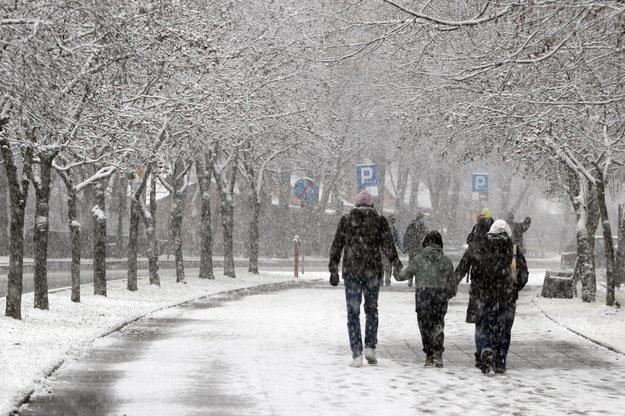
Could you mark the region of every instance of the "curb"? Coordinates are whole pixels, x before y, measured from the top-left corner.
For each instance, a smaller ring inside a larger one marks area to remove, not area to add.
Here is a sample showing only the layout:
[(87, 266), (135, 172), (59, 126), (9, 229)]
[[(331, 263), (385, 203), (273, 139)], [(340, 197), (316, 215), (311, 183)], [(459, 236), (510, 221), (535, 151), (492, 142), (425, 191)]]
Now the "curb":
[(534, 298), (532, 298), (531, 302), (538, 310), (541, 314), (551, 321), (571, 332), (576, 335), (581, 337), (597, 345), (607, 349), (613, 352), (621, 355), (625, 355), (625, 351), (619, 349), (606, 343), (599, 341), (590, 337), (571, 328), (556, 320), (549, 315), (535, 302)]

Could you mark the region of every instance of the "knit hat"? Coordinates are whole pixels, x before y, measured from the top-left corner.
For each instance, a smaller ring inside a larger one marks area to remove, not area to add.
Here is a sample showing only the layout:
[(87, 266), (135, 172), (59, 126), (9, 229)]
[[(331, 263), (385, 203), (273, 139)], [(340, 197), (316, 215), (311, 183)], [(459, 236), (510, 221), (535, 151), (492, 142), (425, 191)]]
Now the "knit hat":
[(355, 199), (354, 202), (356, 206), (366, 206), (373, 207), (375, 202), (374, 198), (368, 191), (364, 190), (359, 193), (358, 194)]
[(495, 219), (494, 218), (492, 212), (487, 208), (483, 208), (481, 211), (480, 215), (483, 216), (487, 217)]
[(436, 244), (440, 246), (442, 249), (443, 245), (442, 237), (440, 234), (437, 230), (432, 230), (427, 233), (424, 237), (421, 243), (422, 247), (425, 248), (432, 244)]
[(490, 229), (489, 233), (497, 233), (506, 232), (509, 237), (511, 237), (512, 233), (511, 229), (507, 222), (503, 221), (505, 220), (497, 219), (493, 224)]

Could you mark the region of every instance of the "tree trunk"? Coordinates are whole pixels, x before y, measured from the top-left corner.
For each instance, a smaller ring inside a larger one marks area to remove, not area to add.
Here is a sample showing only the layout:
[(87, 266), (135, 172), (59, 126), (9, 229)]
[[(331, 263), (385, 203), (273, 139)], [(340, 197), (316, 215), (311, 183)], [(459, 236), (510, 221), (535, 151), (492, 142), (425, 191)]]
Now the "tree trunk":
[(234, 263), (234, 252), (233, 248), (234, 244), (233, 238), (234, 226), (233, 213), (234, 215), (234, 207), (231, 198), (221, 201), (221, 211), (223, 230), (224, 256), (224, 275), (229, 277), (236, 278)]
[(259, 260), (259, 227), (261, 208), (261, 204), (254, 189), (251, 189), (250, 202), (252, 211), (249, 226), (249, 249), (250, 249), (248, 261), (248, 271), (254, 274), (258, 274), (259, 272), (258, 266)]
[(623, 204), (618, 204), (618, 244), (616, 257), (615, 274), (615, 285), (619, 286), (625, 283), (625, 216), (623, 212), (624, 208)]
[(72, 256), (71, 265), (71, 284), (72, 288), (71, 293), (71, 300), (74, 302), (80, 302), (81, 272), (81, 241), (80, 239), (81, 227), (80, 223), (76, 220), (77, 211), (76, 207), (77, 195), (75, 188), (72, 185), (72, 188), (68, 188), (68, 219), (70, 235)]
[(95, 199), (96, 204), (92, 211), (94, 222), (93, 262), (94, 276), (94, 295), (107, 296), (106, 266), (107, 246), (107, 220), (105, 212), (105, 203), (108, 178), (99, 180), (95, 184)]
[(596, 183), (597, 191), (597, 201), (601, 218), (602, 228), (603, 232), (606, 261), (606, 283), (607, 287), (606, 294), (606, 306), (613, 306), (615, 301), (615, 281), (614, 250), (612, 238), (612, 234), (605, 197), (605, 186), (603, 174), (599, 168), (597, 172), (598, 179)]
[(208, 152), (203, 159), (196, 160), (196, 170), (201, 196), (200, 233), (201, 237), (200, 248), (200, 260), (199, 279), (214, 279), (212, 257), (212, 232), (210, 198), (210, 187), (212, 172), (212, 152)]
[(117, 179), (118, 201), (117, 213), (118, 213), (117, 219), (116, 254), (117, 258), (122, 258), (126, 251), (124, 245), (123, 230), (124, 232), (124, 219), (127, 214), (127, 186), (128, 180), (126, 176), (122, 174), (120, 174)]
[(71, 300), (76, 303), (80, 302), (80, 285), (81, 243), (80, 238), (81, 226), (77, 219), (77, 191), (74, 182), (74, 176), (71, 171), (65, 171), (59, 170), (57, 172), (65, 184), (67, 189), (68, 225), (70, 236), (71, 252), (72, 256), (70, 269), (71, 277)]
[(581, 280), (582, 286), (582, 301), (587, 302), (594, 302), (596, 295), (596, 276), (594, 262), (594, 240), (593, 236), (596, 225), (592, 217), (593, 199), (594, 198), (592, 186), (587, 179), (580, 174), (576, 173), (572, 173), (569, 177), (569, 187), (571, 190), (571, 198), (573, 206), (577, 219), (577, 231), (576, 236), (578, 257), (575, 278)]
[(0, 255), (4, 256), (9, 254), (9, 248), (10, 236), (9, 232), (10, 216), (11, 209), (10, 204), (9, 185), (7, 180), (6, 171), (3, 169), (0, 175)]
[(138, 200), (131, 198), (130, 213), (129, 233), (127, 251), (127, 256), (128, 260), (127, 265), (128, 270), (127, 277), (127, 290), (132, 291), (138, 291), (137, 272), (138, 242), (139, 236), (139, 224), (141, 220), (140, 208)]
[(31, 181), (35, 188), (36, 199), (35, 216), (35, 222), (33, 236), (34, 258), (34, 307), (38, 309), (49, 310), (47, 271), (47, 259), (49, 228), (49, 213), (50, 191), (52, 162), (59, 150), (46, 150), (40, 154), (40, 173), (39, 177), (33, 177)]
[(176, 282), (185, 282), (183, 256), (182, 225), (183, 216), (182, 213), (182, 199), (176, 188), (172, 197), (171, 216), (170, 220), (172, 225), (172, 236), (174, 248), (176, 275)]
[(3, 157), (9, 185), (11, 211), (10, 222), (10, 240), (9, 267), (7, 279), (8, 285), (5, 309), (5, 316), (21, 320), (21, 303), (23, 283), (23, 261), (24, 229), (25, 210), (28, 193), (29, 181), (32, 159), (32, 149), (28, 145), (24, 150), (24, 161), (21, 178), (17, 172), (17, 168), (13, 156), (10, 142), (2, 137), (0, 141), (0, 150)]
[(147, 253), (149, 266), (149, 281), (151, 285), (160, 286), (159, 267), (159, 247), (156, 226), (156, 216), (157, 210), (156, 193), (157, 177), (152, 174), (150, 185), (150, 215), (144, 217), (144, 220), (146, 228), (146, 235), (148, 242), (148, 249)]

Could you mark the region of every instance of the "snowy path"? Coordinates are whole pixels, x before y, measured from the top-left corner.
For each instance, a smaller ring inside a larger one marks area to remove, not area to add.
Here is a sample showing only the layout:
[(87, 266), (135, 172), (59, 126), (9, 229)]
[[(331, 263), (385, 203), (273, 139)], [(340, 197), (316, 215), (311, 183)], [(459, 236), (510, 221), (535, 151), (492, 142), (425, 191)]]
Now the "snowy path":
[(348, 366), (350, 359), (347, 336), (343, 288), (330, 288), (325, 285), (321, 288), (302, 288), (253, 295), (222, 303), (226, 299), (213, 297), (190, 306), (161, 311), (97, 342), (87, 355), (64, 365), (19, 413), (25, 415), (245, 415), (413, 415), (427, 413), (438, 415), (562, 415), (622, 415), (625, 407), (625, 357), (597, 346), (569, 332), (542, 316), (528, 300), (535, 294), (529, 289), (519, 301), (507, 374), (483, 376), (473, 365), (473, 326), (463, 323), (467, 294), (462, 292), (452, 303), (447, 317), (445, 369), (425, 369), (414, 311), (414, 294), (407, 291), (383, 291), (380, 298), (379, 365), (355, 369)]

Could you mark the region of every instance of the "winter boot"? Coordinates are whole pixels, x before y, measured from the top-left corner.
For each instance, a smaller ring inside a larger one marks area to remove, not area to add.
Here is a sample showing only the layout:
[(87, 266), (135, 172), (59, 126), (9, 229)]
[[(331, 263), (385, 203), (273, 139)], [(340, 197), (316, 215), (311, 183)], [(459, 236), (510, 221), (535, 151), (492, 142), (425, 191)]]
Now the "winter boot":
[(437, 368), (443, 368), (443, 362), (442, 353), (438, 352), (440, 353), (436, 353), (433, 357), (433, 366)]
[(355, 357), (351, 363), (350, 364), (351, 367), (353, 367), (357, 368), (362, 367), (363, 363), (363, 359), (362, 355), (358, 355), (360, 356)]
[(376, 365), (378, 362), (376, 356), (375, 349), (371, 348), (365, 348), (364, 352), (364, 356), (367, 361), (369, 365)]
[(491, 371), (493, 359), (493, 350), (489, 348), (487, 348), (481, 351), (481, 363), (480, 367), (481, 371), (483, 374), (487, 374)]
[(424, 362), (424, 367), (433, 367), (434, 365), (434, 356), (428, 354), (426, 357), (425, 364)]
[(481, 353), (477, 352), (475, 354), (475, 367), (477, 368), (481, 368)]

